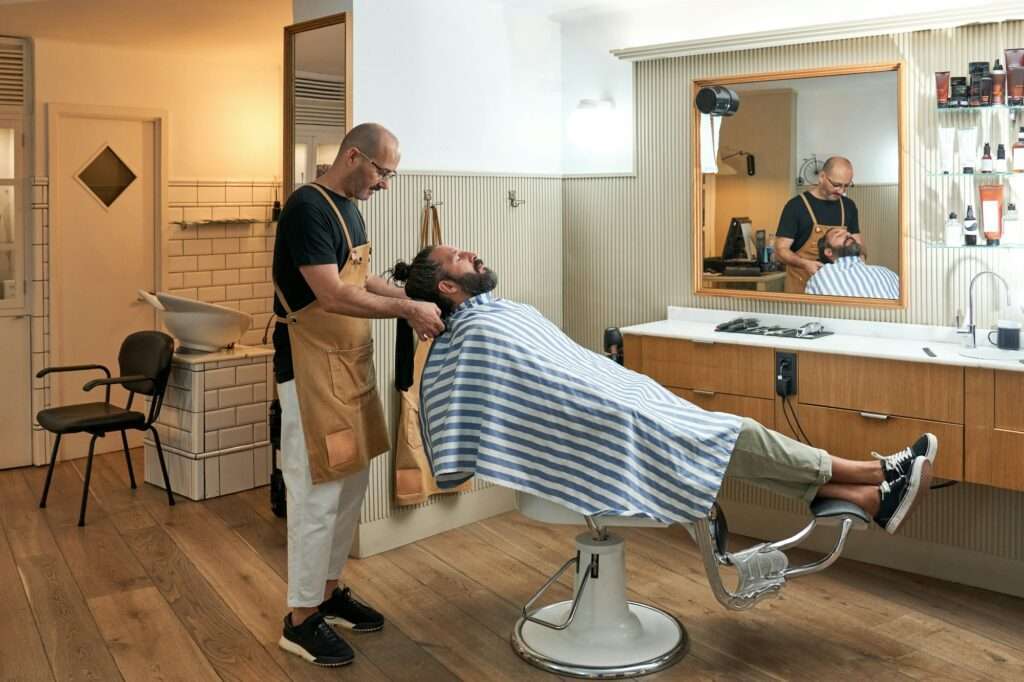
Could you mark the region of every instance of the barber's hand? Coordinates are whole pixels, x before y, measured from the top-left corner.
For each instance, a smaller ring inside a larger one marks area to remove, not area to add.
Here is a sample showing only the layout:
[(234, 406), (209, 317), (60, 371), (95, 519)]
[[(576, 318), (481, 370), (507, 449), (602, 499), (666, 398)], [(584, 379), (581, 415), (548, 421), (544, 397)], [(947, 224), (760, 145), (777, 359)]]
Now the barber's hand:
[(409, 307), (405, 317), (414, 330), (418, 338), (423, 340), (437, 336), (444, 330), (444, 324), (441, 319), (439, 306), (429, 302), (417, 301), (409, 301)]
[(812, 276), (821, 268), (822, 264), (821, 262), (817, 261), (804, 260), (803, 265), (805, 270), (809, 276)]

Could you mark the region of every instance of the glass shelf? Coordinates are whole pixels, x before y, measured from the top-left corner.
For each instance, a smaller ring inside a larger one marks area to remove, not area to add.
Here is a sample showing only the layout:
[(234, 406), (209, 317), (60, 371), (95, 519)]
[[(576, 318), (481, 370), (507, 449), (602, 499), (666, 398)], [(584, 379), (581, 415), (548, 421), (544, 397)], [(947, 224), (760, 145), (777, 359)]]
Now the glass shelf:
[(1024, 110), (1024, 105), (987, 105), (989, 106), (961, 107), (935, 107), (935, 110), (940, 113), (953, 113), (958, 112), (962, 113), (975, 112), (989, 110), (998, 110), (1019, 111)]
[(966, 245), (950, 246), (940, 242), (926, 242), (926, 247), (930, 249), (970, 249), (982, 251), (1008, 250), (1024, 250), (1024, 244), (1002, 244), (993, 246), (983, 245), (976, 245), (970, 246)]
[(952, 173), (936, 172), (927, 172), (928, 177), (946, 177), (950, 178), (957, 177), (972, 177), (976, 179), (995, 178), (999, 178), (1017, 176), (1024, 178), (1024, 172), (1004, 171), (1006, 172), (979, 172), (971, 173), (956, 172)]

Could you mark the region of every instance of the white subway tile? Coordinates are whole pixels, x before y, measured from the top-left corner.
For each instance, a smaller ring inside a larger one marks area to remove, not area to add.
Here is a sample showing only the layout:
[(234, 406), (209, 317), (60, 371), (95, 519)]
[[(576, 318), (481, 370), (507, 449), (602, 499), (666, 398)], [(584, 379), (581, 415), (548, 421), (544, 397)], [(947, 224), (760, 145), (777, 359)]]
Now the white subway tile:
[(266, 280), (266, 268), (248, 268), (240, 270), (240, 282), (244, 283), (265, 282)]
[(274, 296), (273, 284), (271, 282), (253, 283), (253, 297), (265, 297), (269, 299)]
[(259, 383), (265, 381), (265, 368), (263, 363), (257, 363), (241, 366), (236, 369), (236, 384), (240, 385), (245, 384)]
[(213, 255), (199, 256), (196, 266), (190, 269), (215, 270), (221, 270), (225, 268), (225, 257), (222, 253), (217, 255)]
[(164, 287), (169, 289), (180, 288), (184, 286), (183, 281), (183, 273), (169, 273), (164, 280)]
[(219, 432), (207, 433), (204, 438), (205, 452), (213, 452), (219, 450), (219, 440), (218, 436)]
[(184, 251), (183, 247), (185, 242), (173, 239), (166, 242), (163, 249), (165, 257), (178, 256), (183, 255)]
[(262, 202), (271, 203), (274, 199), (275, 194), (274, 187), (268, 186), (254, 186), (252, 189), (254, 203), (260, 203)]
[(178, 296), (185, 298), (197, 299), (198, 295), (198, 288), (182, 288), (180, 289), (171, 289), (169, 293)]
[(212, 252), (220, 254), (237, 253), (239, 250), (239, 238), (226, 238), (224, 239), (217, 239), (212, 241)]
[(259, 487), (269, 484), (271, 463), (270, 450), (269, 446), (262, 446), (254, 449), (254, 486)]
[(252, 384), (252, 401), (264, 401), (268, 400), (267, 393), (267, 385), (264, 383)]
[(220, 458), (214, 457), (203, 460), (205, 477), (204, 494), (204, 499), (220, 496)]
[(214, 302), (224, 301), (226, 297), (225, 292), (225, 288), (222, 286), (213, 286), (209, 287), (201, 287), (198, 291), (198, 296), (199, 300), (207, 302)]
[(237, 425), (235, 408), (227, 408), (205, 412), (205, 428), (207, 432), (211, 432)]
[(237, 425), (250, 424), (265, 423), (268, 417), (267, 410), (267, 406), (265, 402), (251, 404), (238, 406), (236, 409), (237, 421)]
[(229, 203), (248, 204), (252, 202), (252, 186), (245, 185), (243, 186), (228, 186), (226, 189), (226, 195), (225, 200)]
[(212, 243), (210, 239), (197, 239), (184, 242), (180, 242), (184, 245), (184, 255), (209, 255), (212, 251)]
[(219, 444), (221, 449), (225, 449), (242, 445), (248, 445), (253, 443), (252, 424), (247, 425), (232, 427), (224, 429), (219, 432)]
[(254, 385), (245, 385), (220, 389), (218, 404), (221, 407), (235, 406), (254, 402), (253, 391)]
[(170, 184), (168, 187), (168, 201), (172, 204), (193, 204), (197, 202), (197, 188), (193, 185), (180, 185)]
[(272, 266), (273, 256), (272, 252), (258, 252), (253, 254), (253, 265), (256, 267), (268, 267)]
[(250, 232), (249, 224), (230, 224), (225, 226), (225, 237), (232, 238), (244, 238), (249, 236)]
[(184, 282), (184, 286), (189, 287), (201, 287), (210, 285), (212, 277), (210, 271), (199, 271), (195, 272), (189, 272), (183, 273)]
[(217, 239), (225, 237), (225, 226), (216, 224), (208, 224), (206, 225), (200, 225), (196, 228), (198, 237), (205, 239)]
[(212, 216), (212, 211), (210, 207), (185, 207), (183, 210), (183, 221), (190, 222), (205, 220), (209, 220)]
[(254, 476), (253, 451), (249, 449), (219, 457), (220, 463), (220, 493), (224, 495), (254, 488)]
[(237, 219), (239, 216), (238, 208), (235, 206), (215, 206), (212, 211), (214, 220)]
[(240, 240), (240, 247), (241, 251), (246, 253), (259, 252), (266, 250), (265, 245), (265, 238), (245, 238)]
[(252, 314), (263, 313), (270, 311), (271, 302), (267, 299), (247, 299), (239, 302), (239, 310)]
[(240, 253), (236, 254), (228, 254), (226, 257), (226, 267), (231, 268), (245, 268), (252, 267), (253, 263), (253, 254), (249, 253)]
[(239, 274), (237, 270), (230, 269), (213, 272), (213, 284), (220, 285), (224, 285), (237, 284), (239, 279)]
[(235, 368), (223, 368), (219, 369), (205, 370), (205, 385), (206, 389), (222, 388), (235, 385), (239, 382), (236, 381), (236, 372)]
[(219, 399), (219, 394), (217, 390), (206, 390), (204, 393), (204, 402), (206, 410), (212, 410), (220, 408)]
[(180, 272), (197, 270), (197, 256), (177, 256), (168, 258), (168, 272)]
[(225, 187), (222, 185), (215, 185), (211, 186), (199, 186), (197, 201), (200, 203), (224, 203), (226, 199)]
[(244, 284), (240, 285), (236, 285), (228, 286), (226, 290), (226, 297), (231, 300), (236, 300), (253, 298), (252, 286), (249, 284)]
[(266, 422), (262, 422), (253, 424), (253, 443), (265, 442), (268, 438), (268, 426)]

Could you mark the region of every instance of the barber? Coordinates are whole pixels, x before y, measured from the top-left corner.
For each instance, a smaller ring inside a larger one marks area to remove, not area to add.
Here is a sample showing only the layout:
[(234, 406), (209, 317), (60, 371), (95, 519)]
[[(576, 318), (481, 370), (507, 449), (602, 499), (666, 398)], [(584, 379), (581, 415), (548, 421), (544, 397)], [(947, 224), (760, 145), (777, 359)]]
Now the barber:
[(827, 159), (819, 175), (819, 182), (810, 189), (789, 200), (783, 208), (776, 234), (775, 247), (775, 259), (785, 266), (786, 274), (783, 291), (791, 293), (804, 293), (807, 281), (822, 266), (818, 246), (820, 239), (833, 229), (841, 228), (847, 231), (860, 246), (863, 255), (863, 244), (859, 226), (858, 210), (854, 202), (845, 195), (853, 183), (854, 170), (850, 161), (844, 157), (834, 156)]
[(376, 191), (388, 189), (400, 159), (398, 139), (384, 127), (370, 123), (356, 126), (344, 137), (335, 160), (325, 174), (291, 194), (282, 211), (276, 235), (273, 263), (275, 328), (273, 333), (275, 378), (282, 411), (282, 469), (287, 491), (288, 559), (288, 608), (278, 646), (317, 665), (336, 666), (352, 662), (355, 652), (330, 626), (337, 625), (356, 631), (374, 631), (384, 627), (381, 615), (339, 587), (339, 578), (350, 549), (368, 482), (368, 461), (390, 448), (381, 399), (377, 393), (370, 319), (404, 317), (421, 338), (434, 337), (444, 329), (436, 304), (409, 300), (403, 290), (370, 273), (371, 247), (356, 200), (368, 200)]

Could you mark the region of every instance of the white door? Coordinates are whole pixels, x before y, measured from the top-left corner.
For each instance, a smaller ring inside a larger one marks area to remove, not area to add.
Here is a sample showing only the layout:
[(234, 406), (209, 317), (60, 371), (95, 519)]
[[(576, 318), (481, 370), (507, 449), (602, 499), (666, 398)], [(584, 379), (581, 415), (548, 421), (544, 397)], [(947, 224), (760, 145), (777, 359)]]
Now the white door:
[[(53, 364), (66, 365), (96, 363), (108, 366), (113, 375), (119, 375), (117, 356), (121, 341), (132, 332), (156, 328), (155, 310), (137, 299), (137, 289), (155, 290), (156, 280), (156, 251), (159, 208), (157, 124), (151, 120), (124, 119), (63, 112), (53, 120), (50, 139), (51, 169), (51, 261), (50, 266)], [(92, 373), (64, 373), (54, 376), (52, 404), (59, 405), (104, 400), (100, 387), (87, 394), (81, 390), (84, 383), (98, 374)], [(78, 457), (86, 455), (89, 436), (82, 434), (62, 440), (61, 457)], [(121, 449), (120, 435), (113, 434), (97, 442), (97, 453)], [(115, 387), (110, 401), (123, 405), (128, 392)], [(128, 431), (130, 447), (140, 446), (143, 435), (141, 431)], [(144, 402), (137, 396), (133, 407), (144, 411)]]
[(30, 377), (29, 320), (27, 314), (13, 317), (0, 317), (0, 372), (0, 384), (8, 397), (0, 400), (0, 435), (2, 439), (0, 446), (0, 469), (30, 465), (32, 461), (31, 438), (31, 381)]

